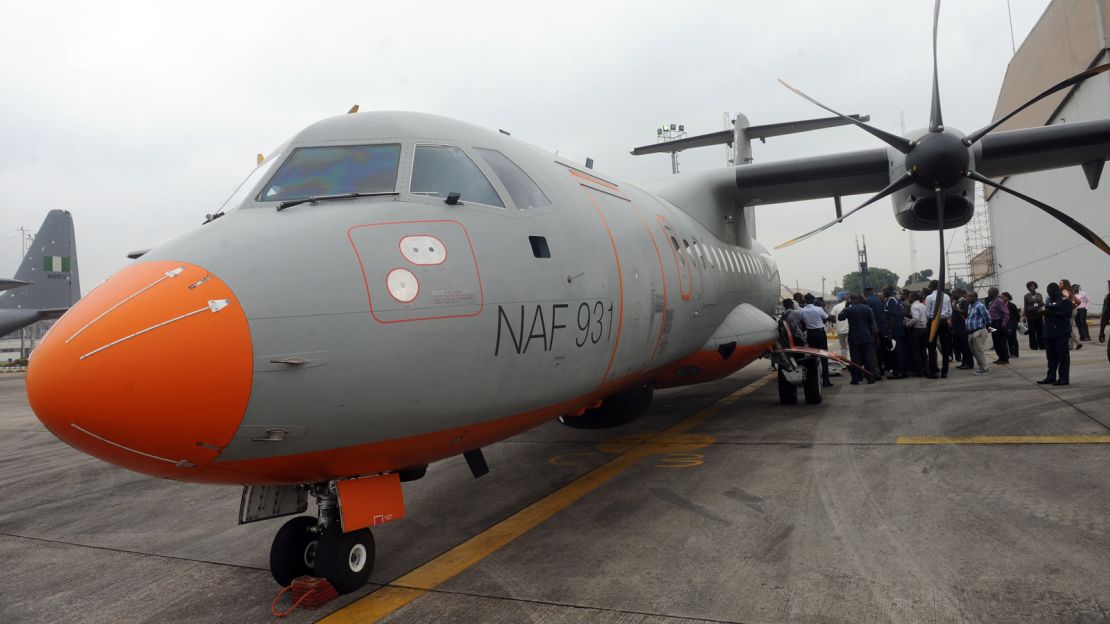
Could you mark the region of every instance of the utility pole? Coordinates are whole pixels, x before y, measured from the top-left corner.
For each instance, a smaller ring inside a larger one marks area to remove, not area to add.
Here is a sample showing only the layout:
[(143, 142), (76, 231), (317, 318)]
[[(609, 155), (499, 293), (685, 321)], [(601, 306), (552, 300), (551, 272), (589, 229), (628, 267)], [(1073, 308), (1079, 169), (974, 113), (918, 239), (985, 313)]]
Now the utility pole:
[[(687, 133), (683, 124), (669, 123), (663, 123), (657, 130), (657, 143), (671, 141), (681, 139), (687, 137)], [(680, 150), (670, 151), (672, 170), (672, 174), (679, 174), (679, 163), (678, 154)]]
[[(20, 237), (21, 241), (21, 263), (26, 256), (28, 243), (32, 240), (32, 236), (29, 230), (22, 226), (18, 229), (21, 233)], [(26, 341), (27, 327), (20, 328), (20, 339), (21, 343), (20, 354), (20, 359), (26, 358)]]

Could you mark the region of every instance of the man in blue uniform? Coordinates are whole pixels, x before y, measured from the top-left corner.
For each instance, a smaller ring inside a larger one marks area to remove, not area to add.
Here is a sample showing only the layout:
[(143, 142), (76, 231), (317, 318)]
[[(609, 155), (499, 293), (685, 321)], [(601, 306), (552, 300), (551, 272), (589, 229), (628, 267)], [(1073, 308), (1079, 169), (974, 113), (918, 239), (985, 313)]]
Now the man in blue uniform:
[(874, 322), (877, 328), (877, 336), (869, 348), (873, 371), (876, 380), (881, 380), (884, 368), (884, 358), (880, 357), (877, 350), (881, 350), (885, 353), (883, 345), (889, 341), (889, 335), (886, 324), (884, 303), (875, 293), (873, 287), (867, 286), (864, 291), (865, 304), (871, 309)]
[(1064, 297), (1058, 284), (1050, 282), (1047, 287), (1048, 299), (1043, 308), (1043, 329), (1048, 365), (1046, 377), (1037, 384), (1069, 385), (1070, 365), (1070, 356), (1068, 350), (1068, 340), (1071, 334), (1072, 304), (1070, 298)]
[(888, 361), (893, 372), (892, 379), (903, 379), (907, 377), (905, 352), (906, 346), (906, 331), (903, 319), (902, 305), (893, 286), (887, 286), (883, 291), (885, 302), (884, 316), (887, 329), (893, 348), (888, 351)]
[[(849, 305), (837, 316), (838, 320), (847, 320), (849, 324), (849, 347), (852, 360), (870, 371), (875, 370), (875, 362), (870, 358), (874, 350), (874, 342), (877, 335), (877, 326), (870, 306), (864, 303), (858, 293), (850, 294)], [(856, 367), (850, 367), (851, 377), (851, 385), (858, 385), (861, 374)], [(867, 383), (874, 383), (874, 379), (868, 378)]]

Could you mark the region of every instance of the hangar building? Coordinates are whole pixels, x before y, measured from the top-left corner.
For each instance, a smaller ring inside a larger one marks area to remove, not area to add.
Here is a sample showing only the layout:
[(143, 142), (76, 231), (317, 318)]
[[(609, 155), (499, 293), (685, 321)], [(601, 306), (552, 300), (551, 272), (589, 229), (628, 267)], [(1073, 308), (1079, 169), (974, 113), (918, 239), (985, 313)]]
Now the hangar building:
[[(1044, 293), (1046, 283), (1064, 278), (1080, 284), (1092, 299), (1090, 315), (1097, 319), (1110, 284), (1110, 258), (1070, 229), (1033, 206), (1004, 192), (987, 193), (994, 250), (993, 266), (1000, 289), (1011, 292), (1019, 301), (1028, 280), (1036, 280)], [(996, 120), (1050, 86), (1093, 66), (1110, 62), (1110, 0), (1053, 0), (1010, 62), (994, 112)], [(1080, 166), (1063, 169), (1011, 176), (1001, 183), (1042, 201), (1079, 220), (1105, 240), (1110, 240), (1110, 173), (1104, 173), (1097, 189), (1092, 191)], [(1110, 73), (1104, 73), (1040, 101), (1000, 127), (1004, 130), (1068, 122), (1110, 118)]]

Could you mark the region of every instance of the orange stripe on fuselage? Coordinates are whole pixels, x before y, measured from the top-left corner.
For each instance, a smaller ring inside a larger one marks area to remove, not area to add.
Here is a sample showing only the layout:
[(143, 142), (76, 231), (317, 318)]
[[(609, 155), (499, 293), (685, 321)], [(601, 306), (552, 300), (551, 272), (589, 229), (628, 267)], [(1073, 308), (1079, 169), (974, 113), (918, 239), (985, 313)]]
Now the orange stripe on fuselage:
[(620, 190), (618, 186), (577, 170), (568, 168), (568, 172), (572, 175), (605, 187), (611, 190), (618, 191)]
[(613, 251), (616, 264), (620, 301), (616, 335), (613, 349), (600, 385), (604, 385), (613, 365), (618, 351), (623, 323), (624, 300), (623, 277), (619, 254), (615, 239), (601, 208), (591, 194), (588, 186), (582, 185), (584, 192), (596, 210), (609, 238)]
[[(692, 296), (693, 281), (692, 274), (689, 270), (689, 266), (684, 256), (680, 264), (679, 254), (683, 253), (682, 249), (675, 250), (672, 244), (669, 248), (675, 263), (676, 273), (679, 282), (680, 296), (682, 300), (690, 300)], [(661, 215), (656, 215), (656, 219), (666, 239), (666, 242), (671, 242), (671, 236), (675, 237), (676, 242), (678, 235), (667, 219)], [(685, 283), (683, 279), (684, 273), (686, 278)]]
[(644, 220), (637, 205), (629, 200), (637, 217), (644, 227), (648, 237), (651, 241), (657, 257), (662, 284), (663, 294), (663, 303), (658, 336), (651, 355), (645, 365), (645, 368), (649, 367), (654, 360), (661, 342), (666, 319), (667, 301), (667, 281), (662, 256), (649, 224)]
[[(434, 462), (503, 440), (602, 399), (618, 389), (657, 378), (668, 380), (668, 387), (707, 381), (710, 374), (717, 378), (748, 365), (769, 348), (769, 343), (738, 348), (726, 362), (715, 352), (699, 353), (671, 364), (617, 380), (588, 394), (542, 408), (496, 420), (447, 429), (413, 436), (341, 448), (258, 459), (216, 462), (209, 470), (189, 472), (189, 481), (216, 483), (287, 484), (316, 482), (339, 478), (389, 472)], [(711, 356), (728, 364), (706, 366), (706, 377), (677, 378), (673, 371), (695, 358), (703, 362)]]

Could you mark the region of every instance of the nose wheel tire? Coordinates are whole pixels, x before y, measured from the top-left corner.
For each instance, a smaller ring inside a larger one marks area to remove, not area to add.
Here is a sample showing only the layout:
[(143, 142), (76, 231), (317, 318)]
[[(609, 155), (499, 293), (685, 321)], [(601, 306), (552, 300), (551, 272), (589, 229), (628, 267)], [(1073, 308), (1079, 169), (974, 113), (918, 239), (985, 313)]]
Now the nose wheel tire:
[(334, 528), (320, 536), (316, 552), (314, 572), (315, 576), (325, 578), (341, 594), (349, 593), (362, 587), (368, 580), (373, 568), (375, 556), (375, 543), (370, 529), (363, 529), (343, 534)]
[(272, 543), (270, 554), (270, 569), (273, 577), (278, 584), (284, 587), (289, 586), (296, 577), (313, 574), (318, 546), (319, 536), (311, 530), (317, 525), (317, 519), (309, 516), (298, 516), (288, 521), (279, 529)]
[(820, 365), (816, 358), (805, 362), (806, 372), (806, 376), (803, 386), (806, 404), (820, 404), (823, 400), (823, 393), (822, 380), (820, 374)]
[(785, 376), (781, 369), (777, 373), (778, 381), (778, 387), (780, 403), (784, 405), (793, 405), (797, 403), (797, 389)]

